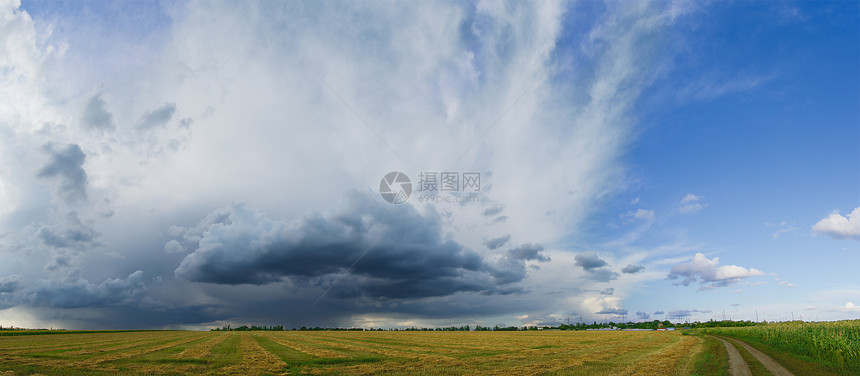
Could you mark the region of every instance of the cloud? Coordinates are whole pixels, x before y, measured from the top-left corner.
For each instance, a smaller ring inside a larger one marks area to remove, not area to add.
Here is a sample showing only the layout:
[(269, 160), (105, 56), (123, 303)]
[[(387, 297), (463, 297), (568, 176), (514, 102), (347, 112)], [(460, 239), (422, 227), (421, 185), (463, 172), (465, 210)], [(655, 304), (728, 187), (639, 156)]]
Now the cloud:
[(87, 174), (83, 167), (86, 156), (77, 144), (70, 144), (65, 148), (58, 151), (54, 149), (53, 145), (49, 144), (43, 148), (51, 157), (50, 162), (41, 169), (37, 176), (43, 178), (48, 178), (59, 177), (61, 181), (59, 192), (67, 202), (85, 201), (87, 198)]
[(813, 234), (821, 234), (829, 236), (836, 239), (849, 239), (860, 240), (860, 207), (853, 210), (847, 217), (840, 215), (836, 210), (832, 213), (812, 226)]
[(484, 243), (490, 250), (496, 249), (501, 247), (509, 241), (510, 237), (510, 235), (509, 234), (501, 237), (495, 238), (488, 240)]
[(683, 214), (688, 214), (695, 213), (708, 206), (701, 202), (702, 197), (689, 193), (680, 201), (678, 211)]
[(587, 271), (587, 279), (597, 282), (608, 282), (617, 279), (619, 276), (619, 274), (610, 270), (606, 269), (593, 269)]
[(729, 94), (754, 90), (765, 84), (774, 78), (774, 75), (766, 75), (739, 77), (735, 78), (721, 77), (715, 74), (711, 74), (711, 76), (693, 83), (686, 87), (682, 88), (678, 91), (678, 96), (681, 101), (693, 99), (706, 101)]
[[(15, 293), (35, 292), (27, 314), (65, 322), (95, 326), (107, 321), (116, 327), (225, 319), (261, 322), (351, 325), (355, 317), (372, 314), (385, 320), (422, 318), (465, 318), (504, 314), (527, 307), (546, 312), (563, 308), (567, 299), (545, 299), (559, 285), (584, 284), (581, 290), (565, 289), (569, 299), (582, 291), (601, 291), (589, 283), (617, 278), (607, 267), (592, 268), (585, 282), (569, 271), (573, 256), (554, 252), (562, 239), (574, 238), (596, 209), (596, 199), (623, 189), (613, 183), (625, 178), (622, 157), (634, 133), (636, 105), (666, 55), (659, 42), (671, 27), (666, 4), (595, 9), (584, 24), (566, 17), (565, 2), (524, 3), (508, 6), (469, 2), (397, 7), (362, 2), (335, 7), (320, 3), (180, 3), (175, 6), (147, 2), (145, 24), (63, 10), (54, 21), (31, 17), (14, 1), (0, 6), (0, 64), (8, 74), (0, 74), (0, 147), (5, 162), (0, 170), (0, 241), (33, 244), (4, 254), (0, 272), (25, 274)], [(398, 209), (349, 202), (322, 214), (321, 210), (349, 189), (372, 190), (397, 159), (418, 170), (497, 171), (481, 183), (488, 205), (427, 208), (413, 201)], [(47, 182), (59, 184), (58, 197), (75, 206), (77, 222), (64, 217), (70, 209), (39, 187)], [(157, 312), (138, 309), (130, 301), (150, 299), (174, 302)], [(83, 276), (123, 275), (140, 268), (148, 278), (132, 276), (106, 284)], [(487, 234), (508, 234), (508, 240), (481, 245)], [(52, 144), (48, 162), (40, 165), (40, 145)], [(511, 238), (531, 246), (509, 246)], [(387, 211), (413, 210), (402, 216)], [(109, 287), (124, 284), (117, 294)]]
[(690, 193), (689, 193), (681, 200), (680, 204), (687, 204), (697, 202), (701, 200), (701, 197)]
[(111, 305), (139, 305), (140, 301), (146, 290), (143, 283), (143, 272), (139, 270), (131, 274), (126, 278), (107, 279), (98, 284), (94, 284), (83, 278), (72, 280), (40, 280), (34, 285), (24, 288), (17, 284), (14, 295), (2, 298), (6, 305), (23, 305), (31, 307), (70, 308), (95, 307), (101, 307)]
[(109, 132), (115, 130), (115, 126), (113, 123), (113, 117), (111, 113), (107, 111), (105, 102), (101, 97), (102, 93), (97, 93), (90, 98), (85, 107), (81, 120), (82, 124), (88, 128), (105, 132)]
[(652, 316), (646, 312), (638, 311), (636, 312), (636, 316), (642, 318), (640, 319), (646, 320), (650, 318)]
[(504, 206), (494, 206), (486, 209), (482, 212), (484, 216), (492, 217), (501, 214), (504, 210)]
[(8, 293), (12, 293), (16, 291), (20, 286), (23, 276), (19, 274), (7, 276), (0, 278), (0, 294)]
[(748, 269), (737, 265), (732, 265), (718, 266), (719, 262), (719, 258), (708, 259), (701, 253), (696, 253), (690, 261), (677, 264), (673, 267), (667, 277), (674, 280), (683, 277), (682, 285), (687, 286), (692, 282), (698, 281), (700, 290), (717, 287), (730, 286), (745, 278), (755, 276), (762, 276), (766, 274), (759, 270), (752, 268)]
[(637, 209), (636, 211), (632, 211), (624, 214), (623, 213), (622, 218), (642, 220), (650, 223), (654, 221), (655, 217), (653, 210)]
[(662, 315), (666, 313), (663, 311), (656, 311), (652, 314), (655, 315)]
[(856, 305), (852, 302), (847, 302), (842, 306), (831, 307), (826, 310), (833, 312), (851, 313), (856, 314), (860, 314), (860, 306)]
[(544, 248), (537, 244), (525, 244), (511, 250), (507, 253), (512, 257), (519, 260), (530, 261), (532, 260), (542, 262), (547, 262), (551, 261), (550, 257), (540, 253)]
[(615, 289), (616, 288), (607, 288), (598, 292), (602, 295), (614, 295)]
[(607, 266), (607, 263), (603, 260), (599, 258), (596, 252), (591, 251), (591, 252), (580, 253), (575, 256), (575, 265), (582, 267), (585, 271), (590, 271), (594, 269), (602, 267)]
[(628, 314), (628, 310), (627, 309), (617, 308), (606, 308), (602, 310), (594, 313), (599, 314), (606, 314), (622, 316)]
[(155, 127), (164, 125), (171, 119), (177, 108), (176, 103), (167, 103), (162, 106), (146, 113), (140, 118), (136, 127), (141, 130), (148, 130)]
[(586, 278), (596, 282), (608, 282), (618, 278), (619, 274), (610, 270), (602, 268), (608, 265), (605, 261), (599, 258), (595, 251), (576, 254), (575, 259), (575, 265), (582, 267), (587, 273)]
[(621, 271), (624, 273), (631, 274), (635, 274), (641, 272), (645, 269), (645, 267), (641, 265), (631, 264), (626, 265)]
[(773, 232), (772, 235), (772, 239), (775, 240), (779, 239), (784, 234), (796, 232), (799, 228), (793, 225), (788, 225), (784, 222), (779, 223), (780, 228)]
[(181, 239), (198, 239), (196, 247), (184, 258), (175, 272), (176, 276), (190, 281), (229, 285), (247, 284), (262, 285), (289, 279), (292, 283), (313, 287), (325, 286), (332, 289), (328, 296), (343, 298), (418, 298), (449, 295), (461, 292), (496, 293), (498, 285), (518, 282), (525, 277), (524, 260), (549, 260), (539, 252), (544, 248), (537, 245), (525, 245), (510, 251), (507, 258), (498, 265), (491, 265), (474, 252), (451, 240), (443, 240), (439, 218), (433, 211), (423, 216), (409, 205), (391, 206), (373, 195), (354, 192), (348, 196), (348, 204), (337, 212), (327, 215), (313, 214), (292, 222), (272, 220), (258, 212), (236, 205), (211, 213), (195, 228), (182, 231)]
[(677, 309), (667, 312), (666, 316), (670, 318), (676, 318), (678, 319), (693, 315), (695, 313), (712, 313), (712, 310), (708, 309), (703, 310), (697, 309), (687, 310), (689, 309)]
[(64, 221), (53, 225), (44, 225), (40, 227), (37, 233), (38, 237), (43, 244), (51, 248), (78, 248), (91, 246), (95, 243), (100, 234), (91, 227), (82, 222), (75, 212), (71, 212), (66, 216)]

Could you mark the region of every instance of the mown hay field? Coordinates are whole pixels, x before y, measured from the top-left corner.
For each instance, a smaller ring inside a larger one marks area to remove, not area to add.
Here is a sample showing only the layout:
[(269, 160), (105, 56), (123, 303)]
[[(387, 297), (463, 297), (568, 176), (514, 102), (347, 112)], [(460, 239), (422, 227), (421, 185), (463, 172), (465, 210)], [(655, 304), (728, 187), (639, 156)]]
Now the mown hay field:
[(429, 374), (459, 375), (474, 374), (503, 375), (658, 375), (689, 374), (695, 358), (702, 350), (701, 338), (669, 332), (548, 331), (540, 332), (346, 332), (338, 331), (316, 332), (222, 332), (152, 331), (148, 332), (114, 332), (17, 336), (0, 336), (0, 376), (31, 374), (54, 375), (185, 374), (237, 375), (326, 374), (351, 375), (380, 374), (424, 375)]

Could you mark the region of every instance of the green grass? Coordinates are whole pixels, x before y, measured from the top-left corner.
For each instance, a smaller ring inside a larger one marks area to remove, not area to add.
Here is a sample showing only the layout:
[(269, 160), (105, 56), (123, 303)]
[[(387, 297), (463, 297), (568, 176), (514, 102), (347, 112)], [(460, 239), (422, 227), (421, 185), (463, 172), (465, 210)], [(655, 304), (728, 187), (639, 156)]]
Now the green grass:
[(718, 340), (712, 337), (704, 335), (698, 335), (694, 332), (685, 332), (684, 335), (695, 335), (703, 341), (702, 345), (703, 349), (694, 362), (692, 371), (694, 375), (707, 376), (728, 376), (728, 356), (724, 345)]
[(223, 367), (241, 361), (242, 356), (239, 350), (241, 339), (239, 335), (231, 335), (231, 337), (212, 348), (208, 356), (204, 357), (203, 359), (214, 367)]

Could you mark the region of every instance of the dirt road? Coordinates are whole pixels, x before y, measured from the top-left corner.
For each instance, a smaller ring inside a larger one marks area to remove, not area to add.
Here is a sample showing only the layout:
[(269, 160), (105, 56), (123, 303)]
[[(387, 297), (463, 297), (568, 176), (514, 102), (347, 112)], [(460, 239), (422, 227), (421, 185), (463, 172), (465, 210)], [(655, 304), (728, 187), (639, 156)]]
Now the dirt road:
[(742, 341), (736, 339), (716, 336), (711, 336), (722, 341), (728, 352), (729, 364), (729, 374), (733, 376), (751, 376), (751, 372), (748, 365), (739, 352), (729, 341), (733, 342), (741, 346), (753, 355), (772, 375), (779, 376), (795, 376), (791, 372), (777, 362), (772, 358)]
[(721, 341), (724, 345), (728, 353), (729, 367), (729, 374), (732, 376), (752, 376), (751, 371), (739, 352), (733, 345), (723, 338), (712, 336)]

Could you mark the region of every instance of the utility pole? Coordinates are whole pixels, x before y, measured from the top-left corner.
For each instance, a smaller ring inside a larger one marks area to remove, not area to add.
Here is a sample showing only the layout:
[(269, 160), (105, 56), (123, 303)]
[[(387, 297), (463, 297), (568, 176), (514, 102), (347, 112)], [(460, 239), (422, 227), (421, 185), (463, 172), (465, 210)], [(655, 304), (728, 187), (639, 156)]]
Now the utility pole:
[(758, 319), (757, 308), (755, 312), (756, 312), (756, 322), (758, 322)]
[(792, 310), (791, 315), (792, 321), (794, 321), (793, 311)]

